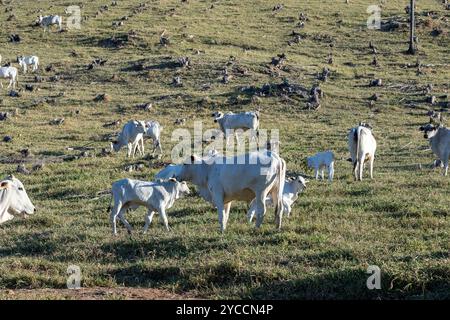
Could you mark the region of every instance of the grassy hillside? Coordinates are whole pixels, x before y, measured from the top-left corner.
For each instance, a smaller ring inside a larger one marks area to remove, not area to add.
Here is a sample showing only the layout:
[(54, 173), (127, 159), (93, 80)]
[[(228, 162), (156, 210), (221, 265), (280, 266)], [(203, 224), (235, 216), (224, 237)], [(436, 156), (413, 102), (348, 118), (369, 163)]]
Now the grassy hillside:
[[(15, 61), (17, 55), (38, 55), (42, 61), (38, 73), (45, 81), (35, 83), (35, 74), (19, 74), (20, 97), (9, 97), (5, 80), (0, 96), (0, 111), (13, 115), (0, 123), (0, 137), (12, 135), (12, 142), (0, 142), (0, 168), (2, 176), (15, 171), (20, 162), (32, 173), (28, 175), (15, 173), (24, 184), (39, 213), (27, 220), (16, 219), (0, 226), (0, 289), (66, 288), (66, 269), (71, 263), (82, 267), (82, 287), (148, 287), (205, 298), (302, 298), (315, 299), (370, 298), (450, 298), (450, 179), (429, 166), (435, 158), (417, 127), (429, 120), (424, 114), (431, 109), (448, 112), (450, 77), (449, 13), (438, 0), (420, 0), (417, 8), (419, 51), (416, 56), (406, 55), (408, 31), (403, 25), (391, 31), (366, 29), (367, 7), (375, 1), (359, 0), (283, 1), (284, 9), (274, 12), (275, 1), (191, 0), (185, 3), (178, 0), (147, 1), (142, 7), (139, 0), (118, 0), (115, 7), (108, 1), (28, 1), (17, 9), (10, 0), (0, 5), (0, 53), (4, 62)], [(216, 210), (197, 196), (179, 200), (169, 212), (169, 223), (173, 230), (167, 234), (157, 219), (146, 236), (140, 233), (144, 223), (144, 208), (127, 215), (136, 232), (130, 237), (119, 223), (119, 237), (112, 237), (107, 210), (110, 198), (97, 195), (117, 179), (128, 177), (151, 180), (164, 163), (170, 162), (171, 138), (175, 118), (186, 118), (185, 128), (192, 129), (195, 120), (202, 120), (205, 128), (215, 128), (209, 114), (215, 110), (240, 111), (260, 109), (262, 128), (280, 130), (281, 153), (291, 174), (305, 172), (301, 165), (304, 157), (330, 148), (337, 155), (335, 182), (312, 182), (297, 202), (290, 220), (286, 219), (281, 232), (276, 230), (270, 211), (260, 231), (245, 222), (246, 204), (234, 203), (225, 235), (219, 234)], [(110, 135), (120, 130), (121, 126), (103, 127), (114, 120), (157, 119), (164, 127), (162, 140), (165, 153), (160, 161), (147, 158), (127, 159), (124, 151), (115, 155), (102, 154), (102, 148), (109, 148)], [(372, 123), (378, 143), (374, 181), (353, 182), (346, 139), (347, 130), (363, 120)], [(265, 84), (281, 84), (284, 80), (309, 88), (319, 83), (325, 95), (317, 112), (305, 110), (308, 97), (275, 94), (256, 98), (245, 87), (261, 88)], [(66, 6), (83, 4), (81, 30), (44, 33), (32, 23), (38, 14), (63, 14)], [(381, 14), (384, 21), (408, 22), (404, 7), (409, 1), (384, 1)], [(378, 265), (382, 272), (382, 290), (366, 289), (367, 266)], [(270, 65), (272, 58), (285, 52), (287, 59), (282, 69)], [(192, 64), (185, 69), (176, 65), (177, 58), (188, 56)], [(107, 59), (106, 65), (87, 70), (94, 58)], [(325, 83), (316, 77), (326, 66), (332, 73)], [(146, 164), (141, 171), (125, 172), (126, 165)], [(374, 56), (368, 42), (375, 44), (379, 66), (370, 65)], [(233, 77), (227, 84), (222, 81), (224, 66)], [(22, 42), (12, 44), (7, 37), (19, 33)], [(382, 87), (369, 87), (370, 80), (382, 78)], [(170, 42), (167, 46), (160, 45), (160, 36), (164, 31)], [(135, 106), (152, 102), (153, 109), (148, 112)], [(425, 101), (430, 94), (438, 98), (434, 107)], [(182, 77), (182, 87), (171, 84), (176, 75)], [(52, 119), (64, 117), (63, 125), (50, 125)], [(309, 18), (298, 28), (300, 11)], [(301, 37), (299, 43), (287, 43), (294, 38), (293, 30)], [(108, 94), (107, 101), (93, 101), (100, 94)], [(31, 155), (23, 158), (19, 150), (30, 149)], [(371, 104), (369, 98), (377, 92), (379, 100)], [(34, 92), (24, 90), (26, 83), (34, 86)], [(127, 16), (122, 26), (111, 25)], [(429, 84), (433, 85), (431, 93), (423, 94)], [(44, 163), (37, 171), (31, 167)], [(436, 36), (432, 29), (443, 31)], [(0, 297), (11, 297), (3, 291)]]

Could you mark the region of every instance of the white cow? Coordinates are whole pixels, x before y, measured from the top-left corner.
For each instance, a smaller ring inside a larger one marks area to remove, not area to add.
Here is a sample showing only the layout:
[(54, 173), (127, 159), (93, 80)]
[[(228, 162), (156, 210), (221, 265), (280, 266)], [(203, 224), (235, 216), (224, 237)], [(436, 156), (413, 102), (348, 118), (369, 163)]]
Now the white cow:
[(116, 152), (120, 151), (123, 146), (127, 146), (127, 155), (128, 157), (132, 156), (134, 158), (137, 149), (143, 157), (144, 152), (140, 145), (141, 140), (143, 140), (143, 136), (146, 131), (146, 125), (144, 121), (131, 120), (125, 124), (121, 132), (118, 137), (118, 140), (111, 143), (111, 149)]
[(362, 180), (363, 175), (363, 171), (365, 162), (369, 161), (370, 169), (369, 167), (371, 180), (373, 177), (373, 169), (375, 153), (377, 145), (376, 141), (372, 133), (372, 128), (368, 125), (361, 122), (359, 126), (351, 129), (348, 135), (348, 144), (352, 162), (353, 164), (353, 172), (356, 180)]
[(450, 130), (441, 125), (437, 126), (432, 124), (428, 124), (425, 126), (420, 127), (420, 131), (424, 131), (424, 138), (429, 139), (430, 145), (433, 152), (439, 159), (443, 165), (444, 168), (443, 175), (447, 177), (448, 171), (450, 152)]
[(328, 180), (331, 182), (334, 176), (334, 167), (335, 157), (332, 151), (325, 151), (317, 153), (313, 156), (306, 158), (306, 163), (308, 168), (313, 168), (315, 171), (314, 176), (317, 181), (319, 177), (319, 170), (321, 173), (321, 177), (324, 181), (324, 169), (327, 168), (328, 172)]
[[(299, 175), (296, 179), (286, 179), (285, 181), (282, 198), (283, 208), (283, 213), (290, 217), (291, 212), (293, 203), (298, 199), (298, 195), (306, 189), (306, 184), (310, 181)], [(252, 221), (256, 211), (256, 204), (254, 200), (250, 203), (250, 207), (247, 216), (250, 223)], [(270, 195), (266, 199), (266, 206), (268, 205), (273, 206), (273, 201)]]
[(113, 234), (117, 235), (116, 221), (118, 216), (124, 224), (130, 234), (133, 229), (125, 218), (124, 215), (128, 209), (136, 209), (140, 206), (145, 206), (148, 210), (145, 220), (144, 233), (146, 233), (152, 221), (155, 211), (160, 214), (161, 221), (168, 232), (170, 230), (166, 213), (166, 210), (172, 207), (175, 201), (185, 194), (189, 194), (190, 192), (186, 182), (179, 182), (174, 179), (167, 181), (162, 181), (150, 182), (127, 179), (122, 179), (112, 184), (112, 200), (114, 203), (110, 216)]
[(144, 124), (146, 124), (146, 131), (143, 137), (140, 141), (142, 152), (144, 152), (144, 137), (150, 137), (153, 141), (153, 147), (152, 155), (154, 155), (157, 148), (158, 148), (159, 152), (159, 154), (162, 154), (162, 150), (160, 138), (162, 127), (159, 122), (155, 121), (148, 121)]
[(216, 207), (218, 211), (219, 222), (221, 231), (224, 232), (226, 228), (231, 204), (233, 200), (250, 202), (255, 198), (257, 219), (256, 226), (261, 226), (266, 209), (265, 200), (269, 192), (276, 206), (275, 210), (277, 227), (281, 229), (282, 215), (282, 193), (284, 185), (286, 170), (285, 161), (273, 152), (263, 151), (265, 152), (253, 152), (232, 157), (226, 157), (219, 155), (206, 159), (192, 156), (183, 164), (177, 176), (177, 180), (190, 181), (196, 185), (201, 196)]
[[(8, 87), (9, 89), (11, 86), (11, 84), (14, 90), (18, 81), (18, 72), (17, 68), (9, 66), (7, 67), (0, 67), (0, 78), (10, 79), (10, 81)], [(3, 85), (0, 80), (0, 85), (2, 89), (3, 87)]]
[(32, 66), (32, 70), (33, 72), (37, 71), (37, 70), (39, 66), (39, 58), (36, 56), (28, 56), (24, 57), (21, 56), (17, 57), (17, 61), (22, 68), (23, 68), (23, 72), (26, 73), (27, 71), (27, 66), (30, 65)]
[(220, 128), (226, 139), (226, 143), (228, 144), (230, 135), (236, 134), (236, 138), (239, 145), (239, 140), (235, 131), (239, 129), (244, 130), (252, 130), (252, 139), (259, 136), (259, 112), (244, 112), (235, 114), (231, 112), (224, 114), (218, 111), (213, 113), (211, 117), (214, 117), (214, 122), (219, 124)]
[(0, 182), (0, 224), (8, 221), (12, 219), (16, 216), (21, 216), (26, 217), (35, 213), (36, 210), (34, 206), (28, 196), (21, 181), (20, 181), (11, 175)]
[(53, 25), (55, 25), (59, 26), (59, 31), (63, 30), (62, 29), (62, 17), (58, 15), (52, 15), (44, 16), (44, 18), (41, 14), (38, 18), (38, 23), (44, 28), (44, 32), (46, 32), (47, 28)]

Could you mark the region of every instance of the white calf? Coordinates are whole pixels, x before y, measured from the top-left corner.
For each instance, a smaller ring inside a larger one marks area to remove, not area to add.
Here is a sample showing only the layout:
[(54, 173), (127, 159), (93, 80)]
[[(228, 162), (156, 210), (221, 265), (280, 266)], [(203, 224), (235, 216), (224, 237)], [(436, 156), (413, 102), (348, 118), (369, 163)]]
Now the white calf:
[(62, 17), (57, 15), (53, 15), (45, 16), (40, 15), (38, 18), (38, 23), (44, 28), (44, 32), (46, 32), (47, 28), (53, 25), (55, 25), (59, 26), (59, 31), (63, 30), (62, 29)]
[[(10, 81), (8, 87), (9, 89), (11, 86), (11, 84), (14, 90), (18, 81), (18, 72), (17, 68), (9, 66), (10, 67), (0, 67), (0, 78), (10, 79)], [(2, 89), (3, 87), (3, 85), (0, 80), (0, 85)]]
[[(162, 154), (162, 149), (161, 145), (160, 136), (162, 130), (162, 126), (156, 121), (147, 121), (146, 124), (146, 131), (143, 137), (150, 137), (153, 141), (153, 148), (154, 146), (152, 153), (154, 155), (157, 148), (158, 148), (160, 154)], [(142, 152), (144, 152), (144, 139), (141, 139), (140, 141)]]
[(10, 176), (0, 182), (0, 224), (1, 224), (12, 219), (16, 216), (21, 216), (26, 217), (35, 213), (35, 208), (28, 196), (26, 192), (22, 183), (17, 179), (13, 176)]
[[(293, 203), (298, 199), (298, 195), (306, 189), (306, 185), (309, 181), (302, 177), (303, 176), (298, 176), (295, 180), (286, 179), (284, 185), (282, 199), (283, 209), (283, 213), (290, 217), (291, 212)], [(249, 222), (251, 222), (256, 212), (256, 203), (254, 199), (250, 205), (249, 211), (248, 211), (247, 215)], [(270, 194), (266, 199), (266, 206), (273, 206), (272, 196), (271, 198)]]
[(131, 120), (125, 124), (121, 132), (118, 137), (118, 140), (111, 143), (111, 149), (116, 152), (120, 151), (123, 146), (127, 146), (127, 157), (133, 156), (134, 158), (137, 148), (143, 157), (144, 153), (143, 149), (141, 150), (140, 142), (143, 138), (143, 136), (146, 131), (146, 125), (144, 121), (139, 121)]
[(27, 71), (27, 66), (31, 65), (32, 66), (32, 70), (33, 72), (37, 71), (37, 70), (39, 66), (39, 58), (36, 56), (28, 56), (24, 57), (20, 56), (17, 59), (17, 61), (22, 68), (23, 68), (23, 72), (26, 73)]
[(326, 151), (317, 153), (313, 156), (306, 158), (307, 166), (309, 168), (313, 168), (315, 171), (314, 176), (317, 181), (319, 177), (319, 170), (321, 173), (321, 177), (324, 181), (324, 169), (327, 168), (328, 172), (328, 180), (331, 182), (334, 176), (334, 163), (335, 159), (334, 155), (332, 151)]
[(128, 208), (133, 210), (141, 206), (145, 206), (148, 210), (145, 220), (144, 233), (147, 232), (148, 228), (152, 222), (153, 216), (156, 210), (160, 215), (161, 221), (168, 232), (170, 230), (166, 213), (166, 210), (172, 207), (175, 201), (185, 194), (189, 194), (189, 189), (186, 182), (179, 182), (174, 179), (167, 181), (148, 182), (128, 179), (122, 179), (112, 184), (112, 200), (114, 203), (110, 218), (113, 234), (117, 235), (116, 221), (118, 216), (124, 224), (130, 234), (132, 230), (131, 226), (124, 216)]
[(348, 135), (348, 144), (351, 157), (353, 165), (353, 172), (356, 180), (362, 180), (363, 175), (363, 171), (365, 162), (369, 161), (370, 167), (370, 176), (373, 180), (373, 168), (375, 153), (377, 145), (376, 141), (372, 133), (372, 129), (369, 125), (362, 123), (357, 127), (351, 129)]
[(237, 132), (233, 131), (238, 129), (245, 130), (252, 130), (252, 139), (259, 136), (259, 112), (255, 112), (244, 112), (236, 114), (229, 112), (225, 114), (221, 112), (215, 112), (211, 115), (214, 117), (214, 122), (218, 123), (222, 132), (225, 136), (227, 145), (230, 135), (236, 134), (236, 138), (239, 145), (239, 140), (237, 136)]
[(429, 139), (430, 145), (433, 152), (439, 159), (443, 165), (444, 168), (443, 175), (447, 177), (448, 171), (450, 152), (450, 130), (441, 125), (440, 126), (436, 126), (432, 124), (428, 124), (428, 125), (420, 127), (420, 131), (424, 131), (424, 138)]

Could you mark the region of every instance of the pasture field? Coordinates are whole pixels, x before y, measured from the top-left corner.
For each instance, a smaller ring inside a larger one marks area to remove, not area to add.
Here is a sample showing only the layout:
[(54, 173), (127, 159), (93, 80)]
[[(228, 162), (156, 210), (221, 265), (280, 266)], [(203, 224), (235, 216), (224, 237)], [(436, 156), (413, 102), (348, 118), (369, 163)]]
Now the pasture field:
[[(13, 114), (7, 121), (0, 121), (0, 138), (10, 134), (12, 142), (0, 142), (0, 169), (3, 177), (12, 172), (23, 182), (38, 212), (28, 219), (16, 219), (0, 226), (0, 299), (28, 298), (78, 298), (65, 290), (69, 264), (81, 267), (83, 288), (105, 288), (104, 298), (159, 297), (312, 299), (450, 299), (450, 178), (430, 166), (435, 158), (417, 127), (428, 122), (427, 110), (441, 110), (447, 119), (450, 81), (450, 10), (445, 10), (441, 0), (420, 0), (417, 5), (418, 54), (406, 55), (408, 37), (407, 18), (404, 8), (410, 1), (342, 0), (282, 1), (284, 8), (273, 12), (276, 1), (200, 0), (171, 0), (149, 1), (136, 0), (100, 1), (43, 0), (39, 1), (1, 1), (0, 53), (4, 62), (15, 62), (17, 55), (38, 55), (42, 63), (37, 74), (45, 79), (36, 83), (34, 73), (19, 74), (20, 97), (9, 97), (5, 86), (0, 95), (0, 111)], [(176, 118), (187, 118), (184, 128), (192, 129), (195, 121), (203, 121), (204, 129), (216, 127), (209, 115), (214, 111), (248, 111), (260, 109), (262, 129), (279, 129), (281, 145), (280, 154), (286, 161), (289, 174), (313, 174), (302, 167), (304, 157), (330, 148), (337, 156), (335, 182), (312, 181), (294, 206), (292, 217), (285, 219), (281, 231), (276, 230), (270, 208), (260, 231), (246, 221), (246, 203), (233, 203), (226, 233), (220, 234), (216, 210), (197, 195), (178, 200), (168, 214), (172, 231), (167, 233), (156, 218), (147, 235), (140, 233), (144, 224), (144, 208), (126, 215), (136, 231), (131, 237), (119, 222), (119, 235), (113, 238), (107, 210), (111, 198), (98, 192), (109, 189), (113, 181), (126, 177), (149, 180), (170, 160), (171, 149), (178, 142), (170, 140)], [(102, 148), (109, 148), (110, 134), (120, 131), (121, 126), (103, 126), (117, 120), (125, 122), (131, 119), (155, 119), (164, 126), (162, 137), (164, 153), (160, 160), (149, 157), (127, 159), (124, 150), (117, 154), (102, 154)], [(371, 122), (378, 142), (374, 180), (353, 181), (347, 146), (347, 131), (361, 121)], [(309, 98), (274, 94), (255, 98), (247, 87), (261, 88), (265, 84), (279, 84), (285, 81), (309, 88), (318, 83), (325, 94), (317, 111), (304, 110)], [(81, 29), (44, 32), (32, 24), (39, 14), (62, 14), (66, 30), (64, 8), (81, 4)], [(367, 6), (382, 4), (381, 20), (396, 20), (401, 26), (391, 31), (367, 29)], [(377, 265), (381, 270), (381, 290), (367, 290), (368, 265)], [(125, 287), (128, 292), (151, 288), (167, 295), (114, 294)], [(285, 52), (287, 60), (281, 70), (270, 65), (272, 58)], [(316, 78), (325, 66), (332, 71), (326, 83)], [(190, 57), (191, 65), (183, 68), (175, 64), (179, 57)], [(88, 66), (95, 57), (108, 62), (89, 71)], [(368, 42), (375, 44), (379, 66), (371, 65), (374, 56)], [(142, 170), (125, 171), (126, 165), (145, 164)], [(222, 81), (224, 66), (232, 76), (228, 84)], [(160, 37), (164, 30), (171, 43), (162, 47)], [(15, 173), (21, 162), (32, 174)], [(381, 87), (368, 87), (369, 81), (382, 78)], [(154, 105), (149, 112), (135, 106), (149, 102)], [(9, 34), (19, 34), (20, 43), (8, 42)], [(291, 43), (293, 30), (300, 35), (300, 43)], [(128, 15), (122, 26), (112, 27), (112, 23)], [(309, 18), (298, 28), (300, 11)], [(425, 100), (432, 94), (438, 98), (435, 106)], [(107, 101), (94, 101), (98, 94), (108, 94)], [(62, 125), (50, 125), (54, 118), (65, 118)], [(174, 86), (172, 80), (180, 75), (183, 86)], [(26, 158), (19, 151), (27, 147), (32, 153)], [(428, 84), (434, 85), (430, 94), (423, 94)], [(380, 98), (372, 104), (369, 99), (376, 92)], [(24, 91), (27, 83), (40, 90)], [(104, 4), (109, 9), (96, 14)], [(330, 52), (334, 63), (327, 63)]]

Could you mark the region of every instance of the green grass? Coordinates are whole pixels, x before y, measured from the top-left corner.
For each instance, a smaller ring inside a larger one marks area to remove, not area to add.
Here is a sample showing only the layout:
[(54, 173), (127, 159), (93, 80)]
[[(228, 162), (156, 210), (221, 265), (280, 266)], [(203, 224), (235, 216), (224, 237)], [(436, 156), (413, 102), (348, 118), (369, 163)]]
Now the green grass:
[[(88, 17), (80, 30), (44, 33), (31, 25), (40, 8), (46, 14), (63, 13), (65, 7), (77, 2), (32, 0), (12, 11), (16, 19), (3, 25), (0, 36), (2, 61), (13, 61), (18, 54), (36, 54), (42, 59), (39, 74), (47, 78), (56, 74), (64, 76), (62, 81), (35, 83), (33, 74), (19, 75), (20, 87), (31, 82), (41, 90), (23, 93), (21, 98), (8, 98), (6, 88), (0, 93), (0, 111), (18, 111), (16, 117), (0, 123), (0, 136), (13, 135), (12, 143), (0, 143), (1, 172), (3, 176), (16, 170), (17, 163), (10, 163), (10, 159), (21, 159), (19, 150), (29, 147), (35, 157), (24, 164), (29, 168), (40, 159), (46, 163), (43, 169), (28, 175), (16, 174), (24, 183), (29, 195), (40, 211), (29, 220), (16, 219), (0, 226), (0, 289), (65, 288), (66, 268), (73, 263), (81, 267), (84, 287), (153, 287), (180, 293), (189, 291), (206, 298), (411, 299), (422, 298), (441, 299), (450, 297), (450, 219), (450, 180), (428, 166), (435, 159), (417, 128), (429, 119), (423, 115), (430, 107), (420, 89), (431, 83), (440, 103), (448, 100), (450, 69), (449, 22), (423, 16), (422, 12), (433, 11), (448, 20), (450, 15), (437, 0), (422, 0), (418, 5), (419, 52), (417, 56), (406, 55), (408, 34), (406, 29), (386, 32), (366, 29), (367, 7), (374, 1), (283, 1), (285, 8), (277, 14), (272, 14), (273, 1), (191, 1), (187, 4), (174, 0), (148, 1), (148, 9), (131, 16), (141, 1), (124, 0), (95, 18), (98, 7), (111, 1), (85, 1), (82, 15)], [(300, 173), (303, 157), (328, 149), (334, 150), (337, 158), (336, 179), (332, 184), (313, 181), (295, 205), (291, 219), (285, 219), (282, 231), (277, 231), (270, 211), (260, 231), (245, 222), (245, 203), (233, 204), (227, 233), (219, 234), (216, 210), (197, 196), (179, 200), (169, 212), (170, 233), (165, 232), (157, 218), (147, 235), (140, 234), (144, 221), (144, 209), (129, 213), (128, 217), (136, 232), (130, 238), (121, 224), (116, 239), (111, 234), (107, 210), (109, 197), (95, 198), (98, 191), (108, 189), (113, 181), (126, 177), (151, 180), (158, 169), (151, 160), (127, 160), (124, 153), (102, 157), (99, 152), (110, 145), (103, 137), (120, 129), (104, 128), (103, 124), (119, 119), (155, 119), (163, 124), (164, 161), (169, 163), (174, 118), (187, 118), (186, 128), (192, 129), (194, 120), (203, 120), (205, 129), (215, 126), (209, 116), (212, 110), (252, 110), (261, 109), (261, 128), (280, 130), (281, 156), (286, 160), (289, 172)], [(309, 88), (317, 82), (316, 75), (326, 65), (333, 71), (327, 83), (319, 83), (326, 95), (318, 112), (304, 111), (305, 98), (285, 103), (281, 97), (262, 97), (258, 106), (239, 90), (245, 86), (279, 83), (285, 78)], [(372, 122), (378, 143), (374, 181), (353, 182), (346, 143), (347, 129), (364, 120)], [(101, 40), (125, 34), (134, 29), (138, 36), (120, 49), (101, 47)], [(94, 148), (93, 157), (52, 163), (55, 157), (79, 153), (65, 148), (87, 145)], [(407, 19), (403, 9), (407, 1), (385, 1), (381, 18), (398, 17)], [(370, 291), (366, 287), (368, 265), (378, 265), (382, 272), (382, 289)], [(248, 75), (235, 74), (229, 85), (221, 82), (222, 70), (231, 57), (235, 56), (234, 66), (248, 69)], [(286, 68), (278, 76), (269, 74), (267, 66), (273, 57), (284, 52), (287, 56)], [(193, 63), (189, 69), (172, 68), (169, 63), (182, 56), (189, 56)], [(370, 66), (373, 56), (368, 48), (369, 40), (377, 46), (380, 67)], [(125, 173), (124, 166), (143, 161), (147, 167), (141, 172)], [(96, 57), (107, 59), (107, 65), (89, 71), (85, 67)], [(293, 30), (302, 33), (300, 44), (286, 45)], [(300, 11), (309, 17), (304, 29), (295, 29)], [(159, 36), (165, 29), (172, 43), (166, 47), (159, 46)], [(155, 110), (148, 112), (136, 109), (135, 104), (152, 102)], [(111, 96), (110, 103), (97, 103), (92, 100), (102, 92)], [(369, 80), (382, 77), (385, 86), (378, 88), (367, 87)], [(16, 32), (24, 39), (20, 44), (8, 43), (7, 36)], [(110, 25), (125, 15), (130, 16), (124, 26), (114, 29)], [(175, 74), (182, 77), (184, 87), (174, 87), (171, 83)], [(66, 122), (60, 126), (49, 125), (49, 120), (63, 116)], [(445, 32), (437, 37), (430, 36), (433, 26), (440, 26)], [(382, 96), (371, 108), (368, 99), (376, 91)], [(146, 70), (134, 71), (130, 67), (139, 62), (143, 62)], [(5, 20), (11, 13), (0, 6), (0, 19)], [(327, 65), (327, 55), (332, 52), (335, 64)], [(422, 73), (417, 75), (416, 61), (423, 63)], [(54, 72), (43, 71), (48, 64), (54, 64)], [(36, 103), (49, 96), (55, 101)], [(211, 89), (201, 89), (203, 84), (211, 84)], [(121, 78), (111, 82), (114, 73)]]

